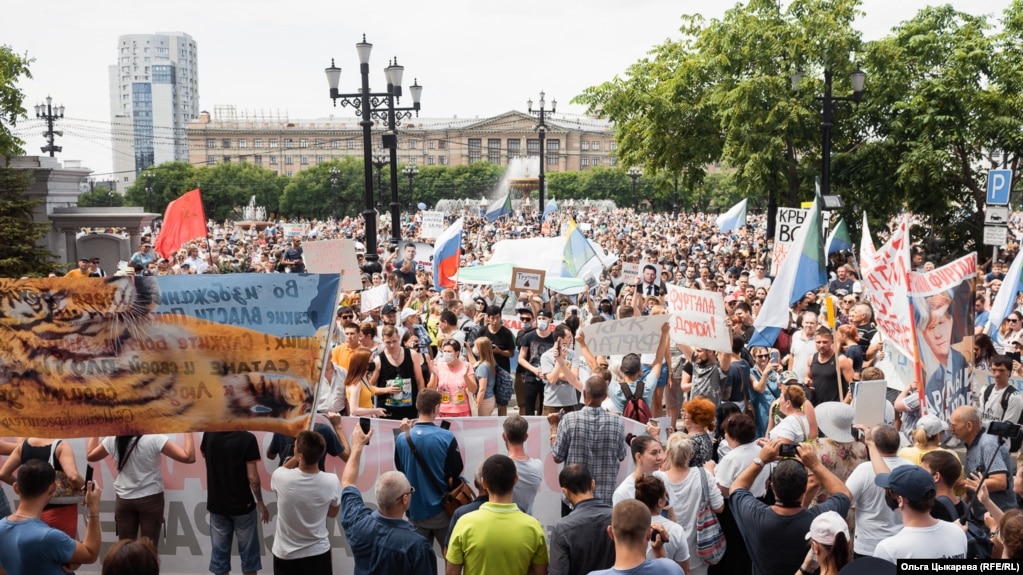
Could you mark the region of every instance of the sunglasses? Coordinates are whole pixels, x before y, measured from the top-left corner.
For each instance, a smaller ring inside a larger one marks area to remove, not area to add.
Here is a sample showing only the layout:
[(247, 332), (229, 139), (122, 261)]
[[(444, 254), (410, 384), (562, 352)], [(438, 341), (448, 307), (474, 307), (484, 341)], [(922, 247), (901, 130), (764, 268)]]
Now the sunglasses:
[(770, 357), (770, 355), (768, 354), (759, 354), (754, 357), (757, 359), (765, 359)]
[(340, 316), (343, 319), (353, 319), (355, 315), (351, 314), (344, 314)]

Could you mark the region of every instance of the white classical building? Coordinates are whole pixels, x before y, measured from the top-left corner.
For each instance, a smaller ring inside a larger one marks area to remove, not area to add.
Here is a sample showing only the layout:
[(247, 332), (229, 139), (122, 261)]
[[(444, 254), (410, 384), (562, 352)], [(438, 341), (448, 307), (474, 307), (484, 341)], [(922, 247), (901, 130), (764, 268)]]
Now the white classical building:
[(175, 160), (188, 161), (186, 125), (199, 116), (198, 70), (196, 42), (187, 34), (180, 32), (124, 35), (118, 38), (116, 64), (109, 66), (113, 161), (114, 176), (120, 189), (126, 189), (145, 168)]

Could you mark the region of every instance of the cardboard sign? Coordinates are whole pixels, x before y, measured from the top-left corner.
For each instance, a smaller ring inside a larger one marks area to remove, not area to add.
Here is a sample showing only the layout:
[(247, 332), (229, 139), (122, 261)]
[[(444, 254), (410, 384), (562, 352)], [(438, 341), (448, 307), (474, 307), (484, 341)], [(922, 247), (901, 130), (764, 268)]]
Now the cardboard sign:
[(622, 319), (591, 324), (583, 328), (583, 332), (587, 346), (594, 355), (613, 355), (631, 353), (656, 353), (660, 340), (660, 329), (669, 319), (669, 315), (657, 315)]
[(287, 223), (281, 225), (283, 236), (288, 239), (297, 237), (300, 238), (306, 234), (307, 224), (295, 223)]
[(361, 312), (366, 313), (374, 309), (380, 308), (391, 300), (392, 296), (390, 289), (386, 284), (383, 284), (366, 290), (361, 293)]
[(853, 406), (855, 411), (855, 423), (872, 428), (883, 423), (885, 408), (887, 384), (885, 380), (869, 380), (858, 382), (854, 388)]
[(543, 289), (546, 271), (545, 270), (513, 267), (510, 289), (516, 292), (524, 292), (529, 291), (538, 292)]
[(422, 214), (422, 221), (420, 235), (424, 238), (435, 238), (439, 237), (446, 227), (444, 223), (444, 213), (439, 211), (424, 211)]
[(341, 289), (349, 291), (358, 290), (362, 288), (354, 241), (346, 239), (307, 241), (303, 246), (303, 259), (309, 273), (342, 273)]
[(621, 280), (627, 285), (635, 285), (636, 281), (640, 276), (640, 264), (632, 262), (622, 262), (622, 271)]
[(684, 288), (671, 284), (667, 284), (666, 305), (670, 314), (669, 325), (672, 344), (678, 343), (720, 351), (731, 351), (731, 341), (725, 321), (726, 320), (722, 293)]

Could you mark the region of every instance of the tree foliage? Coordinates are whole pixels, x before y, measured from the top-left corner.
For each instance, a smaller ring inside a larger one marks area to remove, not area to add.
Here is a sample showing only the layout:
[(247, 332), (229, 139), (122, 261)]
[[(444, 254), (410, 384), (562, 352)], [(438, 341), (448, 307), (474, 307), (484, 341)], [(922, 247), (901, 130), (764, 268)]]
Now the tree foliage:
[(108, 188), (104, 186), (97, 186), (83, 193), (78, 196), (78, 207), (119, 207), (124, 205), (125, 197), (112, 191)]
[(36, 240), (44, 236), (49, 228), (49, 224), (38, 224), (33, 222), (33, 213), (38, 202), (26, 198), (24, 193), (29, 184), (29, 175), (24, 171), (12, 169), (6, 166), (0, 166), (0, 277), (45, 276), (50, 273), (59, 272), (60, 267), (52, 253), (36, 244)]
[(19, 118), (25, 118), (26, 112), (23, 106), (24, 94), (16, 86), (21, 77), (32, 78), (29, 66), (33, 60), (25, 56), (18, 56), (10, 46), (0, 44), (0, 155), (5, 161), (5, 166), (11, 157), (21, 154), (24, 141), (17, 137), (13, 132)]

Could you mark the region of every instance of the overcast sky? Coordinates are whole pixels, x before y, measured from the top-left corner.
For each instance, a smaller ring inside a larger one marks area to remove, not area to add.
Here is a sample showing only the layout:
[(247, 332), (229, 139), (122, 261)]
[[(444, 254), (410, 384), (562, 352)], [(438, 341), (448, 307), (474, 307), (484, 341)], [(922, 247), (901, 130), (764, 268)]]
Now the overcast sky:
[[(111, 170), (108, 66), (116, 62), (118, 35), (179, 31), (191, 34), (198, 47), (199, 95), (201, 108), (212, 112), (217, 105), (234, 105), (239, 113), (284, 115), (292, 119), (324, 118), (332, 114), (352, 116), (351, 109), (332, 108), (323, 71), (333, 57), (342, 69), (341, 91), (354, 92), (359, 88), (358, 60), (354, 45), (365, 35), (373, 45), (371, 89), (384, 89), (383, 69), (394, 55), (405, 68), (405, 86), (417, 78), (423, 87), (422, 116), (432, 118), (487, 117), (515, 109), (525, 111), (527, 98), (536, 101), (541, 89), (558, 102), (558, 112), (581, 113), (583, 108), (568, 103), (585, 88), (612, 78), (668, 37), (677, 37), (681, 13), (698, 12), (707, 18), (720, 17), (734, 2), (681, 0), (522, 0), (510, 2), (467, 0), (352, 2), (313, 0), (180, 0), (159, 3), (148, 0), (49, 0), (43, 3), (8, 2), (0, 25), (0, 42), (35, 59), (31, 66), (33, 79), (20, 82), (31, 118), (20, 123), (28, 154), (40, 154), (42, 123), (34, 118), (34, 105), (49, 95), (66, 107), (62, 160), (80, 160), (99, 177)], [(865, 16), (857, 25), (867, 40), (878, 38), (931, 2), (923, 0), (863, 0)], [(1009, 0), (951, 0), (958, 9), (974, 14), (1001, 14)]]

